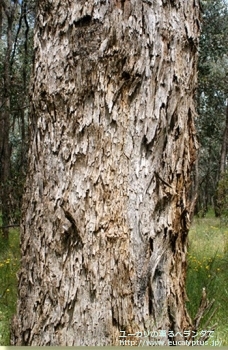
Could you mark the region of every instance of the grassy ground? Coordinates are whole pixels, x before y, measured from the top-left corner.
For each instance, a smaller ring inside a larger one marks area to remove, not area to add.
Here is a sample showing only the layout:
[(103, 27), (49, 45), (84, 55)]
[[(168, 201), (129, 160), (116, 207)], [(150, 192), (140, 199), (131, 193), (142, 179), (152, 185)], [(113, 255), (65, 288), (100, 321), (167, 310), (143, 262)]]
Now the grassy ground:
[[(228, 225), (226, 222), (222, 222), (219, 218), (215, 218), (213, 213), (209, 212), (205, 218), (199, 219), (195, 218), (189, 234), (188, 264), (187, 283), (187, 293), (189, 300), (187, 304), (190, 315), (194, 319), (198, 310), (199, 305), (202, 293), (202, 288), (206, 288), (207, 295), (209, 300), (215, 299), (214, 308), (218, 308), (210, 324), (211, 325), (217, 323), (218, 325), (215, 331), (213, 339), (222, 341), (223, 346), (228, 345), (228, 315), (227, 311), (228, 299), (228, 276), (227, 272), (228, 268)], [(209, 326), (205, 329), (205, 324), (209, 316), (205, 315), (201, 325), (201, 330), (209, 330)]]
[[(222, 341), (222, 345), (228, 345), (228, 312), (227, 312), (228, 298), (228, 223), (222, 222), (210, 212), (205, 218), (199, 219), (195, 218), (191, 229), (189, 235), (188, 263), (187, 284), (187, 293), (189, 300), (187, 304), (190, 315), (194, 319), (198, 309), (201, 297), (202, 289), (205, 286), (209, 300), (215, 299), (215, 305), (218, 309), (211, 323), (211, 324), (218, 323), (213, 339)], [(0, 346), (9, 345), (10, 327), (10, 322), (16, 308), (17, 288), (17, 281), (16, 274), (19, 268), (20, 255), (19, 248), (19, 234), (17, 230), (10, 230), (9, 244), (5, 245), (0, 242)], [(207, 320), (207, 314), (202, 322), (201, 329), (204, 330), (209, 330), (209, 326), (205, 329), (204, 325)]]
[(11, 319), (16, 310), (17, 288), (17, 279), (16, 274), (19, 268), (20, 257), (19, 242), (19, 235), (18, 230), (14, 229), (10, 231), (9, 240), (8, 244), (4, 244), (1, 237), (0, 244), (0, 346), (5, 346), (10, 344), (10, 325)]

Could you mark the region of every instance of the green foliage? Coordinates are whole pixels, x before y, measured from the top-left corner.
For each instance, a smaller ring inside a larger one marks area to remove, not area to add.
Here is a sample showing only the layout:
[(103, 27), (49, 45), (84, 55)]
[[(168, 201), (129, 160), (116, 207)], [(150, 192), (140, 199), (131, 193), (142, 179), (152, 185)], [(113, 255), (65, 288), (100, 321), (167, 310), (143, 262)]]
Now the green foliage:
[(221, 217), (222, 220), (228, 220), (228, 174), (227, 172), (223, 174), (222, 174), (221, 178), (218, 184), (216, 196), (216, 203), (217, 215)]
[(202, 2), (203, 11), (202, 20), (202, 31), (200, 41), (199, 58), (198, 69), (199, 73), (198, 80), (198, 117), (196, 121), (200, 144), (199, 157), (199, 196), (198, 209), (207, 210), (209, 206), (213, 203), (213, 198), (215, 194), (217, 186), (217, 180), (219, 177), (220, 168), (221, 148), (226, 118), (225, 111), (226, 101), (228, 94), (228, 54), (227, 50), (228, 46), (228, 6), (226, 2), (222, 0), (208, 0)]
[[(4, 7), (0, 6), (1, 23), (0, 52), (0, 152), (0, 205), (5, 226), (11, 223), (18, 223), (20, 215), (23, 186), (27, 167), (27, 163), (29, 112), (29, 84), (33, 54), (33, 32), (36, 2), (33, 0), (23, 0), (19, 2), (14, 2), (10, 1), (8, 5), (8, 11), (4, 11)], [(7, 169), (7, 174), (4, 170)]]
[(12, 317), (16, 310), (17, 292), (17, 279), (16, 275), (19, 269), (20, 263), (19, 235), (18, 230), (10, 230), (9, 242), (0, 241), (0, 346), (10, 345), (10, 325)]
[[(218, 325), (215, 331), (213, 339), (222, 341), (223, 346), (228, 345), (228, 334), (227, 311), (228, 298), (227, 283), (228, 278), (227, 274), (228, 256), (225, 248), (228, 236), (228, 230), (227, 226), (221, 226), (219, 218), (216, 218), (209, 213), (205, 218), (199, 219), (194, 218), (194, 223), (190, 231), (189, 236), (188, 270), (187, 273), (187, 293), (189, 300), (187, 305), (190, 316), (194, 319), (198, 310), (202, 293), (202, 288), (206, 288), (207, 294), (209, 301), (215, 299), (214, 308), (217, 309), (213, 318), (207, 328), (208, 329), (217, 322)], [(210, 313), (204, 315), (201, 326), (203, 330), (210, 315)]]

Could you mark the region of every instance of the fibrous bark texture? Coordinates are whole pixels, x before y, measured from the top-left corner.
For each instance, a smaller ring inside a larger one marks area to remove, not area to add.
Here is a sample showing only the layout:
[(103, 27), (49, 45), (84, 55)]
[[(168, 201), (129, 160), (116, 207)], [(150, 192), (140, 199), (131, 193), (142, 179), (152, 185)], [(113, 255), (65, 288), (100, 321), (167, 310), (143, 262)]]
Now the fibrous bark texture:
[(25, 195), (21, 231), (22, 266), (19, 277), (19, 303), (13, 324), (12, 345), (118, 345), (122, 330), (135, 335), (136, 331), (171, 330), (175, 332), (189, 328), (192, 324), (185, 307), (186, 242), (188, 230), (188, 191), (191, 167), (195, 159), (194, 110), (193, 96), (196, 86), (196, 62), (199, 27), (198, 16), (199, 8), (197, 0), (180, 1), (160, 0), (80, 0), (44, 0), (39, 2), (35, 35), (35, 57), (32, 95), (33, 117), (33, 134), (29, 156), (30, 164)]

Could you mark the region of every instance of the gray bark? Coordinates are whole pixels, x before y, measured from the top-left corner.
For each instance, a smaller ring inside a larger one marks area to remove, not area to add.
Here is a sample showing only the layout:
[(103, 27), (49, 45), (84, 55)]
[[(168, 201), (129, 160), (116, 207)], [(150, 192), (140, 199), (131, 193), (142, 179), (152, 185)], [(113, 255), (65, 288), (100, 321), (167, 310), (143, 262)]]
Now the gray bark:
[(141, 0), (111, 1), (76, 1), (44, 0), (39, 2), (35, 35), (35, 56), (32, 100), (34, 129), (30, 150), (30, 167), (28, 172), (21, 230), (22, 266), (19, 278), (19, 298), (17, 312), (13, 322), (12, 345), (118, 345), (121, 329), (131, 334), (138, 331), (166, 329), (175, 331), (189, 329), (191, 322), (185, 307), (186, 240), (189, 227), (188, 212), (188, 193), (191, 167), (195, 160), (196, 145), (194, 123), (195, 111), (193, 97), (196, 86), (196, 62), (199, 28), (199, 1), (145, 1)]
[(223, 135), (222, 145), (221, 150), (220, 169), (220, 172), (219, 177), (220, 179), (225, 172), (227, 167), (227, 158), (228, 134), (228, 98), (226, 101), (226, 120), (225, 127)]

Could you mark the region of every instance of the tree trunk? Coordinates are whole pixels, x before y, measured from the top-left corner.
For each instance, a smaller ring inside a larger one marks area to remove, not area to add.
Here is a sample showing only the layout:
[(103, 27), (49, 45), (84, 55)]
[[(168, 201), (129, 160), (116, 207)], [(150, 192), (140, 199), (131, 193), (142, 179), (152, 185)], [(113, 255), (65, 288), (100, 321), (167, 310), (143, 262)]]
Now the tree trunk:
[(227, 168), (227, 160), (228, 140), (228, 98), (226, 101), (226, 109), (225, 111), (226, 115), (225, 122), (225, 126), (223, 134), (221, 150), (220, 159), (220, 167), (218, 176), (217, 180), (217, 184), (214, 197), (214, 206), (215, 216), (219, 218), (222, 214), (222, 210), (225, 208), (222, 208), (221, 202), (221, 198), (219, 198), (219, 187), (220, 181), (222, 181), (226, 172)]
[[(122, 335), (147, 330), (182, 331), (192, 326), (185, 307), (186, 240), (189, 227), (188, 212), (189, 208), (188, 195), (191, 168), (195, 159), (196, 139), (193, 119), (195, 111), (193, 97), (196, 86), (196, 62), (199, 28), (199, 6), (196, 0), (182, 1), (156, 0), (76, 1), (39, 1), (35, 34), (35, 55), (32, 103), (33, 107), (33, 134), (29, 157), (30, 163), (25, 194), (21, 230), (22, 266), (19, 278), (19, 299), (17, 312), (13, 324), (12, 345), (118, 345)], [(168, 341), (168, 335), (162, 339)]]
[(11, 176), (10, 167), (11, 148), (10, 141), (10, 128), (11, 106), (10, 96), (11, 94), (11, 64), (10, 64), (12, 49), (12, 29), (15, 12), (16, 5), (11, 5), (7, 7), (6, 3), (2, 1), (1, 6), (4, 10), (6, 17), (7, 27), (6, 31), (7, 35), (7, 43), (5, 53), (3, 68), (3, 81), (2, 112), (0, 116), (0, 182), (1, 186), (0, 191), (1, 211), (2, 217), (2, 230), (4, 242), (8, 243), (9, 234), (9, 230), (8, 226), (10, 221), (10, 201), (11, 203), (10, 194), (10, 174)]
[(219, 178), (220, 180), (222, 176), (225, 172), (227, 167), (227, 158), (228, 134), (228, 98), (226, 101), (226, 112), (225, 127), (223, 135), (221, 151), (220, 168)]

